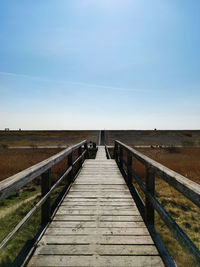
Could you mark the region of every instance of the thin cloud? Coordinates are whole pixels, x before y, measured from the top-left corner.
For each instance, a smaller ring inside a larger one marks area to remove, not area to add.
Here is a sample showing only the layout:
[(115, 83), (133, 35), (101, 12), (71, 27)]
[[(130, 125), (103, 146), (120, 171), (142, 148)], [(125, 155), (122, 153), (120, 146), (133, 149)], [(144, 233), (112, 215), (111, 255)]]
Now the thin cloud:
[(139, 89), (135, 88), (128, 88), (111, 86), (98, 84), (94, 84), (82, 82), (67, 81), (59, 80), (60, 81), (56, 80), (48, 79), (36, 76), (27, 75), (23, 74), (7, 72), (0, 72), (0, 75), (5, 76), (26, 78), (43, 81), (45, 82), (56, 83), (64, 84), (69, 85), (69, 84), (73, 85), (77, 85), (91, 87), (96, 88), (107, 89), (116, 91), (137, 92), (150, 92), (150, 90)]
[(85, 86), (99, 88), (114, 90), (121, 91), (137, 92), (148, 92), (145, 90), (137, 89), (133, 88), (129, 88), (117, 87), (110, 86), (97, 84), (93, 84), (80, 82), (70, 82), (68, 83), (75, 84)]

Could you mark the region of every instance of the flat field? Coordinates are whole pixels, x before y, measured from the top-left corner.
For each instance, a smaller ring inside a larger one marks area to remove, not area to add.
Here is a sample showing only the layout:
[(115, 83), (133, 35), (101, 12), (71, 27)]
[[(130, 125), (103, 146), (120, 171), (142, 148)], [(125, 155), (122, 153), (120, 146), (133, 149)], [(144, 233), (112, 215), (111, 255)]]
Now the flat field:
[[(200, 184), (200, 131), (106, 131), (107, 144), (112, 146), (115, 138), (131, 146), (150, 145), (159, 145), (170, 146), (163, 148), (135, 148), (139, 151), (171, 169)], [(200, 247), (200, 226), (199, 222), (200, 214), (200, 210), (192, 203), (166, 183), (156, 176), (156, 196), (168, 212), (194, 242), (199, 249)], [(86, 139), (98, 143), (99, 131), (36, 131), (8, 132), (0, 131), (0, 146), (4, 147), (11, 146), (37, 146), (70, 145)], [(0, 181), (57, 153), (62, 150), (61, 148), (55, 149), (14, 149), (0, 148)], [(12, 230), (12, 225), (7, 226), (11, 215), (17, 214), (17, 208), (22, 210), (22, 204), (26, 206), (28, 212), (28, 206), (38, 198), (38, 194), (40, 190), (40, 186), (32, 184), (19, 193), (19, 195), (7, 200), (1, 204), (0, 212), (4, 212), (4, 217), (0, 226), (3, 234), (4, 229)], [(156, 213), (155, 222), (156, 227), (167, 247), (179, 266), (192, 266), (192, 261), (188, 255), (184, 253), (167, 228)], [(63, 161), (54, 168), (52, 172), (55, 179), (63, 173), (67, 166), (67, 162)], [(137, 161), (133, 161), (133, 167), (138, 175), (145, 181), (145, 168)], [(12, 256), (14, 248), (7, 254)], [(140, 193), (144, 199), (142, 193), (136, 185)]]
[(96, 142), (98, 144), (99, 135), (99, 131), (0, 131), (0, 146), (6, 147), (9, 146), (49, 146), (70, 145), (75, 144), (84, 140)]
[(112, 130), (114, 131), (108, 130), (110, 131), (106, 131), (106, 143), (113, 146), (114, 144), (114, 140), (118, 140), (128, 145), (142, 146), (147, 145), (152, 145), (175, 146), (200, 146), (200, 130), (155, 130), (157, 131), (151, 130)]
[(57, 153), (61, 151), (63, 149), (0, 149), (0, 181), (5, 179), (41, 161), (48, 158)]
[(149, 157), (169, 168), (173, 170), (195, 182), (200, 184), (200, 148), (198, 147), (169, 147), (167, 148), (136, 148), (136, 151), (137, 150)]
[[(200, 225), (199, 221), (200, 215), (200, 209), (168, 184), (158, 177), (155, 178), (155, 194), (160, 203), (164, 206), (167, 211), (177, 223), (197, 246), (200, 250)], [(173, 148), (136, 148), (139, 151), (167, 167), (181, 174), (191, 180), (199, 184), (200, 184), (200, 148), (192, 147), (177, 148), (171, 147)], [(155, 215), (155, 226), (171, 254), (174, 258), (178, 266), (196, 266), (189, 254), (184, 253), (178, 242), (174, 238), (157, 213)], [(142, 164), (135, 160), (133, 162), (133, 168), (145, 183), (145, 169)], [(134, 181), (133, 182), (135, 186), (142, 197), (143, 201), (145, 199), (144, 195)]]

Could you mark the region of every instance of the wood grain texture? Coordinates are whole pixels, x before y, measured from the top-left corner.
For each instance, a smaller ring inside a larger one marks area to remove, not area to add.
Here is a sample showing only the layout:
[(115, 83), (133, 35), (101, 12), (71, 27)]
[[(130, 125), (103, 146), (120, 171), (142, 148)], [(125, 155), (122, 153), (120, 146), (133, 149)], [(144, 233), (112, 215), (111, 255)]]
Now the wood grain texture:
[(28, 266), (164, 266), (157, 250), (127, 187), (123, 178), (119, 172), (116, 163), (112, 160), (106, 160), (105, 148), (99, 147), (96, 160), (86, 160), (84, 164), (82, 170), (72, 186), (69, 193), (63, 201), (48, 228), (40, 241), (36, 250), (30, 261)]

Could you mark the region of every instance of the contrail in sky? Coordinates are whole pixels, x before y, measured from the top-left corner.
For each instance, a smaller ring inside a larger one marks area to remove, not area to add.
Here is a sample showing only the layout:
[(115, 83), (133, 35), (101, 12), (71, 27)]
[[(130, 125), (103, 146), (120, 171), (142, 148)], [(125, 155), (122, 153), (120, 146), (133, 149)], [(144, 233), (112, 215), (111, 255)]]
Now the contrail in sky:
[(69, 84), (85, 86), (98, 88), (114, 90), (119, 91), (136, 92), (150, 92), (150, 90), (139, 89), (133, 88), (127, 88), (111, 86), (106, 85), (96, 84), (81, 82), (68, 81), (58, 80), (54, 80), (40, 77), (36, 76), (32, 76), (28, 75), (15, 73), (5, 72), (0, 72), (0, 75), (5, 76), (17, 77), (26, 78), (43, 81), (45, 82), (49, 82), (60, 83), (69, 85)]

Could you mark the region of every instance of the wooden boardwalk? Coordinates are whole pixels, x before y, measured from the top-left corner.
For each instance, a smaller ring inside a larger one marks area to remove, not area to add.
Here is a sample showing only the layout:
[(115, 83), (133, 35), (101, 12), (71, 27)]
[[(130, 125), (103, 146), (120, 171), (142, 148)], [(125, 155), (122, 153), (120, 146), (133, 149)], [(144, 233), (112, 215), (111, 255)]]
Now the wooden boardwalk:
[(106, 159), (105, 148), (100, 146), (95, 160), (86, 160), (81, 171), (61, 205), (45, 233), (38, 244), (34, 254), (27, 266), (129, 266), (164, 266), (162, 261), (135, 204), (115, 161)]

